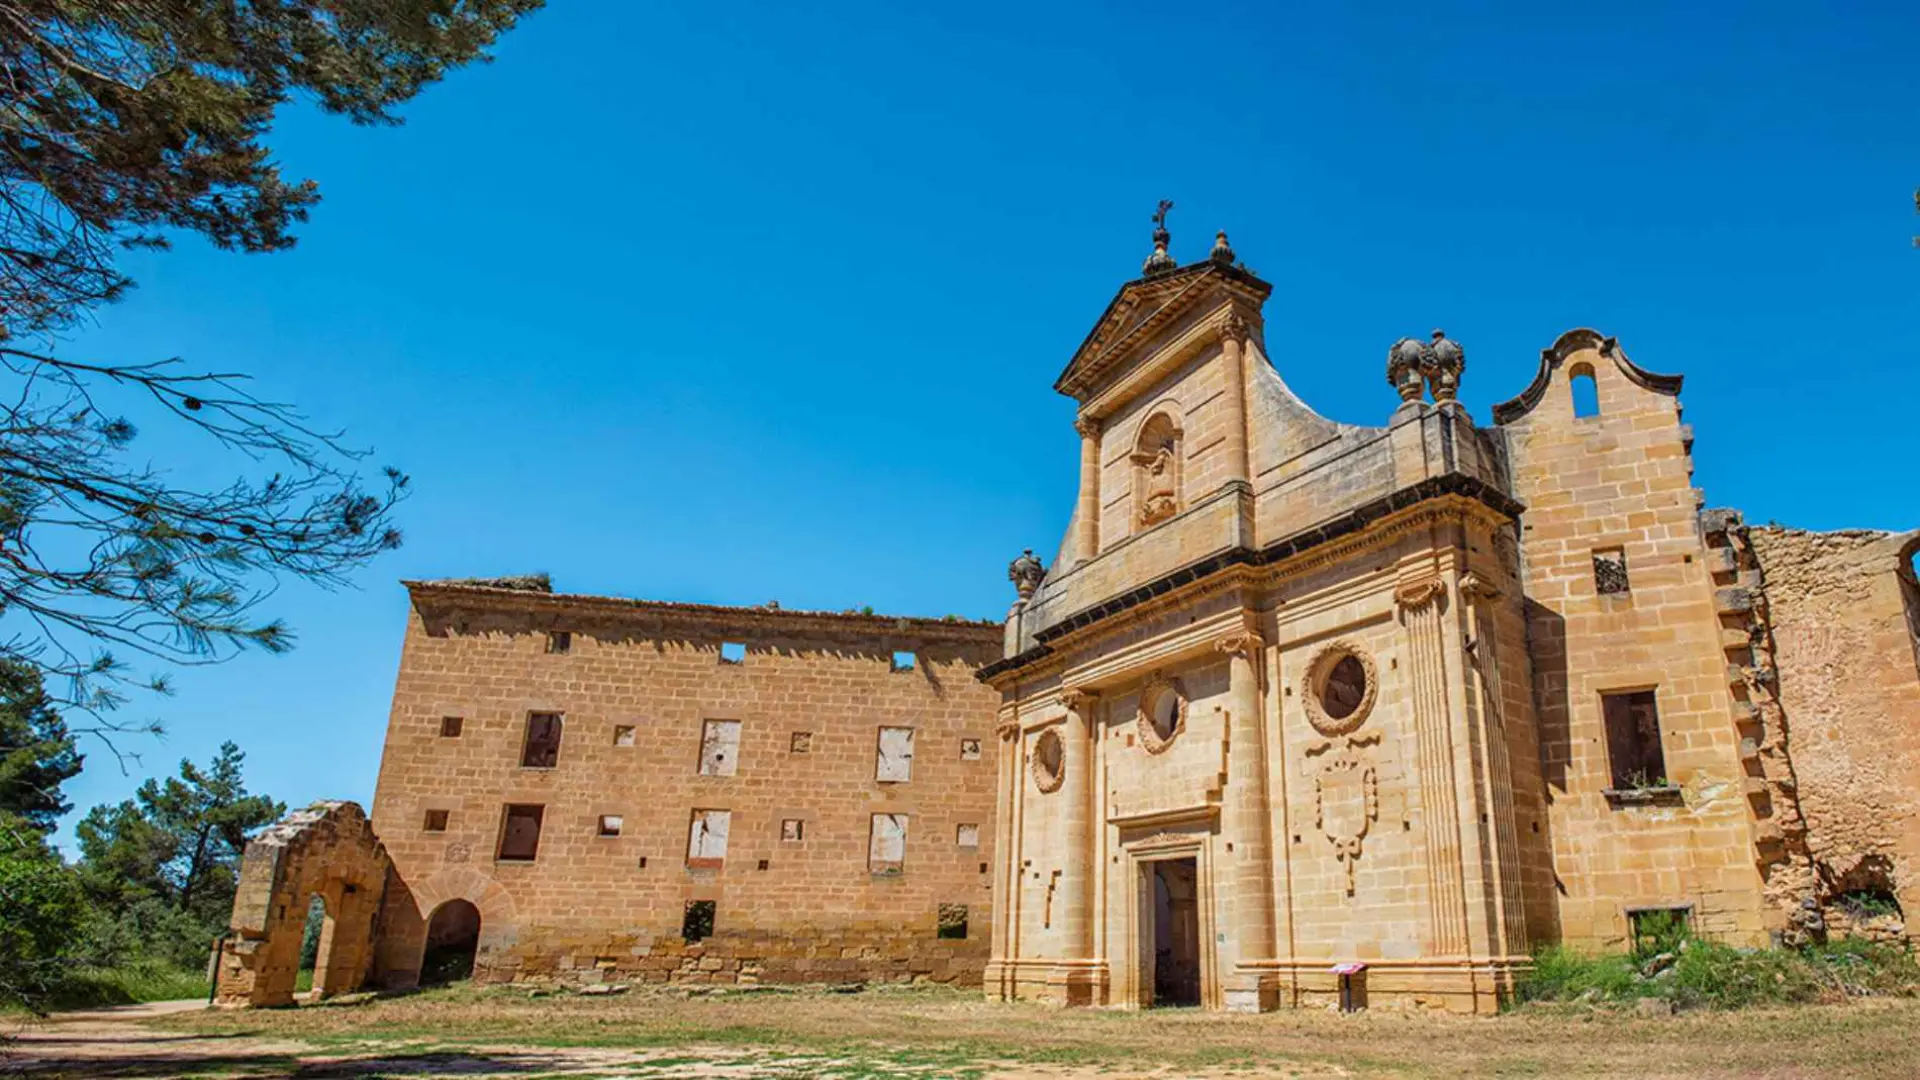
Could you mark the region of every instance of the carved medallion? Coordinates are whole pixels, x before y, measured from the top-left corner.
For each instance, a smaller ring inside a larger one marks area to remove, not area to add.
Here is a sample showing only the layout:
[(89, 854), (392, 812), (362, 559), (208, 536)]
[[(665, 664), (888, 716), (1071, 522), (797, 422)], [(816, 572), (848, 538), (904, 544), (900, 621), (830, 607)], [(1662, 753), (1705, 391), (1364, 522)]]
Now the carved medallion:
[(471, 845), (463, 842), (456, 841), (448, 844), (445, 849), (444, 860), (449, 863), (464, 863), (470, 860), (472, 852)]
[(1050, 793), (1059, 789), (1064, 781), (1064, 743), (1057, 728), (1048, 728), (1040, 733), (1035, 742), (1030, 761), (1031, 772), (1036, 786), (1041, 793)]
[(1137, 714), (1137, 730), (1144, 748), (1151, 754), (1163, 753), (1185, 728), (1188, 710), (1188, 700), (1180, 683), (1156, 672), (1140, 692)]
[(1377, 697), (1378, 679), (1376, 665), (1366, 651), (1348, 642), (1338, 641), (1325, 646), (1308, 666), (1303, 697), (1308, 720), (1315, 730), (1326, 736), (1344, 735), (1357, 729), (1365, 722)]

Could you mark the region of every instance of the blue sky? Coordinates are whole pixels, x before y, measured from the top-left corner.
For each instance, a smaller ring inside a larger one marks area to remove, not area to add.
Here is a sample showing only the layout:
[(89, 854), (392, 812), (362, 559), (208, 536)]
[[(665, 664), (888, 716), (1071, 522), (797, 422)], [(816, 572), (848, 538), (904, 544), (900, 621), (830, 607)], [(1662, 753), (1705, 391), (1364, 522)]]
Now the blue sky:
[[(181, 672), (175, 697), (135, 699), (125, 715), (169, 726), (124, 775), (99, 748), (69, 792), (83, 810), (232, 737), (247, 750), (253, 786), (288, 801), (371, 797), (406, 613), (400, 578), (550, 571), (561, 589), (683, 600), (998, 617), (1012, 598), (1004, 566), (1024, 546), (1051, 553), (1071, 509), (1077, 462), (1071, 403), (1049, 387), (1094, 318), (1147, 254), (1154, 201), (1171, 197), (1175, 256), (1202, 258), (1217, 228), (1276, 290), (1266, 309), (1268, 349), (1295, 391), (1336, 420), (1381, 424), (1396, 403), (1382, 371), (1389, 343), (1442, 326), (1469, 350), (1463, 396), (1479, 418), (1529, 382), (1541, 348), (1576, 325), (1612, 333), (1644, 368), (1684, 373), (1698, 472), (1712, 502), (1803, 527), (1913, 527), (1920, 426), (1912, 421), (1920, 283), (1915, 71), (1920, 9), (1871, 4), (1841, 16), (1805, 4), (1567, 5), (964, 5), (560, 2), (504, 39), (496, 63), (459, 72), (408, 107), (400, 129), (363, 129), (303, 107), (284, 113), (273, 140), (286, 172), (319, 180), (325, 197), (293, 252), (250, 258), (191, 241), (129, 262), (142, 287), (69, 343), (69, 353), (234, 367), (414, 476), (404, 546), (337, 593), (291, 584), (271, 602), (301, 635), (296, 652)], [(137, 447), (190, 476), (218, 477), (243, 466), (157, 427)]]

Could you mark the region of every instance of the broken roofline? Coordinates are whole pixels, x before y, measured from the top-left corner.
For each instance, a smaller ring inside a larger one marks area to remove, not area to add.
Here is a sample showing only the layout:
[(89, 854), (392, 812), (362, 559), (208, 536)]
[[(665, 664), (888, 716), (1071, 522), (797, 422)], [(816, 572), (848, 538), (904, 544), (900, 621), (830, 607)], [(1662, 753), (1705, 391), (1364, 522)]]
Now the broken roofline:
[(1053, 653), (1051, 642), (1178, 589), (1234, 567), (1258, 567), (1278, 563), (1335, 540), (1359, 532), (1376, 521), (1429, 500), (1457, 496), (1474, 500), (1511, 519), (1517, 519), (1525, 508), (1521, 503), (1478, 478), (1459, 473), (1447, 473), (1399, 490), (1262, 548), (1234, 547), (1184, 567), (1073, 614), (1036, 632), (1037, 645), (983, 667), (975, 674), (983, 683), (1026, 667)]
[(417, 607), (424, 600), (475, 602), (491, 608), (541, 612), (574, 611), (610, 617), (646, 618), (674, 623), (723, 624), (729, 628), (790, 632), (800, 629), (879, 635), (909, 631), (924, 639), (999, 643), (1004, 628), (999, 621), (871, 614), (678, 602), (595, 595), (545, 592), (472, 583), (471, 579), (401, 581)]

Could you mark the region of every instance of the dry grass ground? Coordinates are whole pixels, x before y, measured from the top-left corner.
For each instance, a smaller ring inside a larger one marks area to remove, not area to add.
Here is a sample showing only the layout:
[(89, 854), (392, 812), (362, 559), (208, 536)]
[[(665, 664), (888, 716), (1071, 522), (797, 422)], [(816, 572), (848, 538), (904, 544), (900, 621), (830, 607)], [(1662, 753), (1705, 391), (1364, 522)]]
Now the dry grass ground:
[(180, 1012), (106, 1026), (55, 1025), (20, 1046), (12, 1064), (46, 1075), (101, 1077), (221, 1076), (652, 1077), (968, 1077), (1567, 1077), (1920, 1078), (1920, 1001), (1888, 1001), (1654, 1018), (1602, 1013), (1529, 1010), (1493, 1019), (1381, 1012), (1349, 1017), (1311, 1010), (1246, 1017), (1173, 1010), (1142, 1014), (993, 1004), (973, 994), (942, 990), (736, 994), (702, 998), (663, 993), (529, 999), (516, 992), (455, 989), (343, 1007), (232, 1013)]

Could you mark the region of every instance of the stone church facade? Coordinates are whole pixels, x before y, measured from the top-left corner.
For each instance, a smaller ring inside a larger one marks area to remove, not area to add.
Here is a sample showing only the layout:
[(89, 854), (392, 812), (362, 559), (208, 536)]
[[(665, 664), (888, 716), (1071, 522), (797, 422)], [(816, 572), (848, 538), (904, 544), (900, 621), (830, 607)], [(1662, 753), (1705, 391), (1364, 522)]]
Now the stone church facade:
[(1056, 1004), (1261, 1010), (1331, 1001), (1344, 965), (1369, 1001), (1485, 1012), (1505, 1001), (1540, 943), (1618, 950), (1656, 918), (1738, 945), (1906, 931), (1901, 912), (1920, 902), (1920, 533), (1803, 533), (1704, 508), (1678, 399), (1681, 379), (1639, 368), (1611, 337), (1573, 329), (1544, 349), (1534, 381), (1479, 426), (1457, 400), (1466, 352), (1442, 334), (1392, 345), (1385, 374), (1400, 402), (1373, 428), (1323, 419), (1291, 393), (1266, 350), (1262, 309), (1271, 287), (1238, 264), (1222, 233), (1206, 260), (1176, 266), (1161, 227), (1143, 277), (1123, 286), (1054, 385), (1078, 403), (1079, 493), (1062, 545), (1050, 563), (1026, 553), (1009, 570), (1018, 597), (1004, 625), (558, 595), (542, 580), (410, 582), (411, 612), (373, 811), (327, 802), (296, 814), (249, 849), (233, 929), (217, 954), (220, 999), (239, 1005), (290, 1001), (308, 895), (329, 909), (315, 985), (324, 993), (445, 977), (575, 982), (944, 981)]

